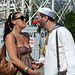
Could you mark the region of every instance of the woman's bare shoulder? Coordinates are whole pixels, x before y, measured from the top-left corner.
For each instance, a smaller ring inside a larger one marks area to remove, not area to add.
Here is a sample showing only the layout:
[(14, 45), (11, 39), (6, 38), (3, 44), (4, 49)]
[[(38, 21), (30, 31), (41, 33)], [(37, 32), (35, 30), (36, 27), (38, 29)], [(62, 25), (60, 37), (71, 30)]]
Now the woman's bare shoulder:
[(11, 33), (9, 33), (6, 37), (6, 39), (12, 39), (10, 40), (14, 39), (14, 35)]

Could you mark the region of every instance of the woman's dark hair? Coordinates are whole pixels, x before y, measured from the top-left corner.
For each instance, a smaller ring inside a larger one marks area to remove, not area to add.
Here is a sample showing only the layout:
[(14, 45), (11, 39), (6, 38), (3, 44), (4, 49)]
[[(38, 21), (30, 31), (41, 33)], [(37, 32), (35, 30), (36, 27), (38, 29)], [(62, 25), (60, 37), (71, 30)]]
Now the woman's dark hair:
[[(51, 17), (49, 15), (48, 18), (50, 21), (54, 21), (55, 20)], [(46, 16), (48, 15), (46, 15), (42, 13), (40, 13), (40, 15), (42, 18)]]
[(12, 20), (14, 20), (17, 16), (15, 15), (21, 12), (14, 12), (16, 13), (11, 13), (5, 23), (4, 33), (3, 38), (4, 43), (5, 41), (6, 35), (10, 33), (12, 30), (14, 26), (13, 22), (12, 24)]

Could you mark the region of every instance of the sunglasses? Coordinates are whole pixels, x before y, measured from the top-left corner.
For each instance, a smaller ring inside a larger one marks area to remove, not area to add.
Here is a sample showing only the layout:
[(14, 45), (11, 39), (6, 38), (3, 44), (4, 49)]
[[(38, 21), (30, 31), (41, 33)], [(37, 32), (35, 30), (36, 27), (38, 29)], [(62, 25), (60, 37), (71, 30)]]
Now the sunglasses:
[(20, 16), (20, 17), (14, 19), (14, 20), (21, 19), (23, 22), (25, 18), (24, 16)]

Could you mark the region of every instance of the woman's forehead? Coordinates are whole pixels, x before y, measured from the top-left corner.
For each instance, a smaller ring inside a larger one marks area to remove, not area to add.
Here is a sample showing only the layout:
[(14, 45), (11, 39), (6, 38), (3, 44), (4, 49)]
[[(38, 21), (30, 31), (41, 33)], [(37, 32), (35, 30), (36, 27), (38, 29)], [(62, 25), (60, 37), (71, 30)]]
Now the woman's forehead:
[(17, 17), (23, 16), (23, 14), (21, 13), (16, 14)]

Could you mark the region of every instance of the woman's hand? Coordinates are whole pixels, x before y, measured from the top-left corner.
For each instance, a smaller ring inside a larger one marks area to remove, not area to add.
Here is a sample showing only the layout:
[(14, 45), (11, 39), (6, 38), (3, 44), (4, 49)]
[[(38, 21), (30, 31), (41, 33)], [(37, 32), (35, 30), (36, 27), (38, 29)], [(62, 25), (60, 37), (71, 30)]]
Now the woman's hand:
[(40, 75), (40, 72), (39, 72), (35, 70), (34, 70), (32, 74), (30, 75)]
[(40, 75), (40, 72), (39, 72), (35, 70), (33, 70), (29, 68), (28, 71), (29, 74), (32, 75)]
[(37, 63), (34, 61), (31, 62), (33, 68), (36, 69), (38, 69), (43, 66), (43, 63), (41, 63), (37, 62)]
[(35, 61), (33, 61), (32, 60), (31, 65), (34, 69), (38, 69), (39, 67), (39, 63), (35, 63)]

